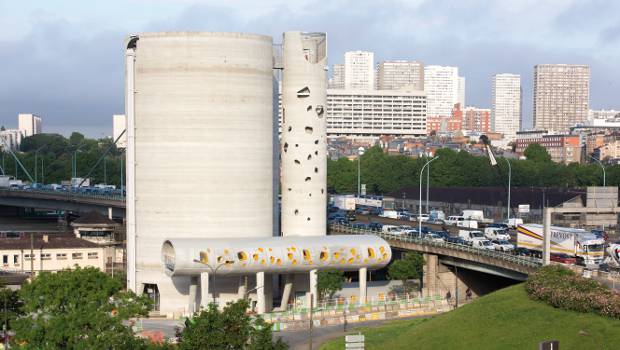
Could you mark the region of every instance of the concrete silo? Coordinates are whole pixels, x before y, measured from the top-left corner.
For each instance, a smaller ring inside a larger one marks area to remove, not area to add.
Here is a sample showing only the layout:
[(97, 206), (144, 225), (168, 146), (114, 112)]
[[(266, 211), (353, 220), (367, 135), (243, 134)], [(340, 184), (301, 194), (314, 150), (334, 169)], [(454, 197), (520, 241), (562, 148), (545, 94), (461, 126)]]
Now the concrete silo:
[[(162, 313), (188, 312), (200, 297), (197, 293), (198, 278), (187, 276), (167, 277), (161, 267), (161, 246), (167, 238), (271, 237), (273, 229), (273, 125), (272, 38), (267, 36), (233, 33), (180, 33), (146, 33), (128, 38), (126, 49), (126, 110), (128, 130), (127, 165), (127, 215), (128, 287), (138, 293), (147, 293), (160, 302), (159, 309)], [(219, 295), (223, 300), (229, 291), (232, 299), (237, 296), (238, 278), (230, 280), (223, 276), (217, 283), (223, 286)]]

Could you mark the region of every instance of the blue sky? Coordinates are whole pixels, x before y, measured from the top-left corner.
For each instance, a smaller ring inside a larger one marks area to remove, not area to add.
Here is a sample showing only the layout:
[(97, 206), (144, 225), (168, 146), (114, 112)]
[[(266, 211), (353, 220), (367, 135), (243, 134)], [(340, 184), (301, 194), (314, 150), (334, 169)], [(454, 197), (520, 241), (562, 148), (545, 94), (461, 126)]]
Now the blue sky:
[(341, 63), (343, 52), (351, 50), (375, 51), (375, 59), (416, 59), (428, 64), (455, 65), (467, 79), (466, 104), (490, 107), (492, 74), (505, 72), (521, 74), (524, 91), (524, 114), (527, 127), (531, 119), (533, 65), (540, 63), (572, 63), (589, 64), (591, 68), (591, 108), (620, 108), (620, 1), (604, 0), (497, 0), (325, 1), (236, 0), (218, 1), (165, 0), (92, 1), (64, 0), (19, 1), (0, 0), (0, 125), (15, 127), (18, 112), (32, 112), (44, 116), (44, 131), (67, 133), (76, 130), (94, 136), (111, 135), (111, 114), (124, 112), (124, 72), (122, 43), (127, 34), (148, 31), (245, 31), (272, 35), (278, 43), (282, 32), (290, 30), (323, 31), (328, 33), (330, 64)]

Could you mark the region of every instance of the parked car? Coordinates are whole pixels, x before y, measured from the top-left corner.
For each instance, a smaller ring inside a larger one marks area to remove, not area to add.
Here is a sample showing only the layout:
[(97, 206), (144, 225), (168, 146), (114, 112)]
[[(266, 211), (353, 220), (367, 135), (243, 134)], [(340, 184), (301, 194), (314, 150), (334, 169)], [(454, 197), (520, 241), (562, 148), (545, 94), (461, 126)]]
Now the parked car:
[(513, 250), (513, 252), (515, 255), (522, 256), (531, 256), (532, 254), (530, 250), (526, 248), (520, 247), (517, 248)]
[(368, 229), (368, 226), (366, 224), (360, 223), (356, 223), (352, 225), (353, 228), (360, 229)]
[(449, 233), (450, 232), (444, 231), (431, 231), (431, 233), (438, 235), (446, 240), (451, 237)]
[(561, 253), (553, 253), (551, 254), (550, 255), (550, 260), (552, 261), (561, 263), (566, 264), (575, 264), (576, 262), (576, 258), (567, 254)]
[(425, 234), (423, 239), (426, 240), (433, 242), (444, 242), (444, 241), (443, 237), (433, 233), (427, 233), (429, 234)]
[(383, 225), (380, 223), (375, 222), (371, 222), (368, 224), (368, 228), (371, 230), (381, 231)]
[(422, 234), (426, 234), (431, 233), (431, 230), (428, 228), (430, 227), (424, 226), (421, 227), (421, 232)]
[(427, 223), (432, 224), (440, 225), (444, 225), (445, 223), (445, 221), (441, 219), (437, 218), (432, 218), (428, 220)]
[(451, 236), (447, 238), (446, 237), (445, 241), (450, 243), (457, 244), (465, 245), (469, 245), (468, 242), (460, 237), (457, 237)]
[(492, 240), (491, 243), (494, 246), (495, 250), (501, 251), (503, 252), (507, 252), (511, 251), (515, 249), (514, 245), (505, 240)]

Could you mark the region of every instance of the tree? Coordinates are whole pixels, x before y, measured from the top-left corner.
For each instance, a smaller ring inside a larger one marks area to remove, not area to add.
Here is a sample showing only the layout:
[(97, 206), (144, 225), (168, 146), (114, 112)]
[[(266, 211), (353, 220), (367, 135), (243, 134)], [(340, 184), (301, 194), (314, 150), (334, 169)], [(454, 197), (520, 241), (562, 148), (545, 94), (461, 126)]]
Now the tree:
[(56, 273), (43, 272), (21, 288), (19, 295), (23, 302), (24, 315), (14, 322), (14, 329), (16, 333), (15, 343), (26, 349), (146, 349), (149, 345), (145, 340), (134, 337), (133, 331), (122, 322), (132, 317), (147, 315), (151, 305), (147, 296), (137, 296), (132, 292), (122, 290), (121, 283), (95, 268), (81, 268), (77, 267), (73, 270), (63, 270)]
[(410, 252), (402, 255), (401, 259), (393, 261), (388, 268), (388, 278), (394, 280), (401, 280), (402, 282), (405, 293), (407, 292), (407, 281), (410, 279), (422, 279), (424, 260), (422, 254)]
[(7, 288), (2, 287), (0, 290), (0, 329), (6, 324), (8, 326), (8, 330), (12, 329), (12, 325), (15, 320), (21, 315), (22, 315), (21, 311), (22, 303), (18, 296), (18, 292)]
[(69, 138), (69, 143), (72, 145), (77, 145), (82, 143), (85, 139), (84, 135), (78, 132), (72, 132), (72, 133)]
[(252, 318), (246, 312), (249, 305), (248, 300), (244, 299), (226, 305), (220, 312), (217, 305), (213, 303), (186, 321), (186, 326), (181, 335), (179, 349), (183, 350), (206, 349), (224, 349), (235, 350), (239, 349), (274, 350), (288, 349), (288, 347), (280, 338), (273, 343), (271, 326), (260, 317)]
[(546, 149), (537, 143), (533, 143), (528, 145), (524, 151), (524, 154), (527, 159), (528, 160), (536, 162), (544, 162), (546, 163), (551, 162), (551, 157)]
[(319, 295), (323, 299), (328, 298), (332, 298), (337, 291), (341, 290), (345, 279), (342, 271), (334, 270), (322, 270), (317, 273), (317, 287)]

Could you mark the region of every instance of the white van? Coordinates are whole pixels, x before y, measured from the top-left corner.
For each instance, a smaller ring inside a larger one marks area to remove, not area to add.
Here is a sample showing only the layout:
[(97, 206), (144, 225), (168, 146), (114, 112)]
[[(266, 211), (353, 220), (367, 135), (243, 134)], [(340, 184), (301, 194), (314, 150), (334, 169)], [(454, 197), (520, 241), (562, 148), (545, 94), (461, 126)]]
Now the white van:
[(463, 221), (466, 219), (462, 216), (448, 216), (448, 217), (445, 221), (446, 224), (451, 225), (458, 225), (458, 223)]

